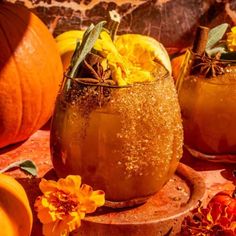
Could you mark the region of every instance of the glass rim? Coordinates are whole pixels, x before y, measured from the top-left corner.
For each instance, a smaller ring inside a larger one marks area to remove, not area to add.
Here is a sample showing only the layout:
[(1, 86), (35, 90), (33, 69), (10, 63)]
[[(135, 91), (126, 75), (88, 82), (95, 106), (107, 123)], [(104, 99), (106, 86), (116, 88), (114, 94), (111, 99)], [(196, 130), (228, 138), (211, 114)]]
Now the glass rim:
[[(236, 83), (236, 79), (231, 79), (233, 80), (228, 79), (227, 81), (221, 78), (217, 78), (220, 76), (223, 76), (221, 75), (220, 75), (216, 77), (213, 77), (217, 79), (210, 78), (206, 79), (204, 76), (202, 77), (197, 76), (198, 77), (197, 80), (200, 80), (204, 82), (205, 83), (216, 85), (227, 86), (231, 85), (235, 85)], [(195, 76), (197, 75), (192, 75), (189, 77), (197, 77)], [(224, 73), (223, 77), (225, 75)]]
[[(82, 85), (87, 86), (95, 87), (95, 86), (111, 88), (128, 88), (141, 85), (148, 85), (157, 83), (159, 80), (160, 79), (156, 79), (152, 81), (138, 82), (132, 83), (134, 84), (129, 84), (121, 86), (117, 85), (110, 85), (103, 83), (95, 83), (85, 82), (77, 80), (75, 80), (80, 78), (78, 77), (73, 78), (67, 75), (65, 71), (64, 75), (67, 79), (74, 80), (74, 82), (75, 82)], [(161, 79), (165, 79), (172, 76), (170, 72), (166, 70), (166, 73), (162, 75), (156, 77)]]
[[(229, 72), (228, 74), (226, 71), (226, 73), (218, 75), (217, 76), (208, 78), (204, 77), (204, 75), (187, 75), (191, 77), (193, 76), (195, 77), (197, 76), (199, 80), (200, 79), (206, 83), (214, 85), (217, 85), (226, 86), (231, 84), (234, 85), (236, 84), (236, 79), (229, 79), (225, 80), (222, 78), (220, 77), (228, 76), (226, 75), (231, 73)], [(225, 68), (236, 65), (236, 59), (217, 59), (217, 61), (225, 63)], [(198, 54), (192, 51), (192, 49), (189, 49), (190, 52), (193, 56), (198, 55)], [(212, 59), (214, 59), (213, 57)]]

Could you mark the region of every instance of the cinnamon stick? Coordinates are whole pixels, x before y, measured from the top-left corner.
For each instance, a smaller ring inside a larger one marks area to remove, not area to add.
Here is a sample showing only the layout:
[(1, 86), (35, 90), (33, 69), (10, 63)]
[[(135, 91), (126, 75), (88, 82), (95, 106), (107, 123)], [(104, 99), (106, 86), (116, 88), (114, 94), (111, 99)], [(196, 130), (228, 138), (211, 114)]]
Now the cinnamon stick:
[(207, 27), (202, 26), (198, 26), (196, 30), (196, 33), (195, 38), (193, 44), (192, 51), (197, 54), (200, 55), (202, 55), (204, 53), (208, 39), (209, 28)]
[(205, 51), (206, 46), (208, 39), (209, 28), (202, 26), (198, 26), (196, 30), (195, 38), (193, 43), (192, 50), (187, 50), (185, 56), (184, 60), (182, 63), (181, 69), (179, 74), (177, 78), (176, 85), (177, 92), (179, 93), (183, 82), (183, 79), (187, 77), (190, 73), (191, 75), (193, 65), (195, 62), (195, 54), (202, 56)]

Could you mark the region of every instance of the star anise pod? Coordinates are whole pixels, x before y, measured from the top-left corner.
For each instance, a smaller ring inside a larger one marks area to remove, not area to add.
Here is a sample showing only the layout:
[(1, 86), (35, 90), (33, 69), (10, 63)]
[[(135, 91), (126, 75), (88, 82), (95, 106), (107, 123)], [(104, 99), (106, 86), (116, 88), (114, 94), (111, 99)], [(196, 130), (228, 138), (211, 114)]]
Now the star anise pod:
[(226, 63), (221, 60), (220, 59), (220, 54), (216, 54), (214, 58), (210, 57), (205, 53), (202, 55), (200, 55), (196, 54), (195, 57), (191, 72), (193, 74), (200, 74), (205, 76), (206, 78), (215, 77), (215, 76), (224, 74), (224, 68), (226, 65)]
[(109, 99), (110, 94), (110, 90), (109, 86), (115, 86), (115, 81), (112, 79), (111, 74), (111, 70), (108, 68), (104, 69), (102, 65), (102, 60), (103, 62), (104, 58), (98, 55), (91, 53), (90, 52), (83, 62), (81, 67), (80, 72), (77, 77), (79, 78), (74, 78), (74, 80), (80, 83), (86, 84), (89, 85), (95, 85), (94, 90), (97, 95), (97, 98), (99, 106), (103, 105), (102, 104), (105, 100), (103, 99)]
[(115, 81), (111, 79), (111, 71), (109, 68), (105, 69), (103, 68), (102, 63), (101, 65), (103, 59), (102, 57), (92, 53), (90, 53), (83, 62), (82, 67), (78, 76), (78, 78), (75, 78), (76, 81), (84, 83), (88, 83), (102, 85), (115, 85)]

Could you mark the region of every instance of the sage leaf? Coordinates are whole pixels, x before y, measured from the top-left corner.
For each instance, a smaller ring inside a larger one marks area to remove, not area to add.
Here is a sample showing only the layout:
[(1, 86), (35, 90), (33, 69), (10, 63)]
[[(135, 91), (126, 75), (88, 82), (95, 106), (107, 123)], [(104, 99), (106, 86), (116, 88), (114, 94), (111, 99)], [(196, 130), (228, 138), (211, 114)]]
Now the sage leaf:
[(33, 176), (37, 176), (37, 168), (34, 162), (29, 160), (24, 161), (26, 162), (21, 163), (19, 167), (24, 171), (32, 175)]
[[(71, 58), (69, 69), (69, 72), (73, 67), (73, 66), (76, 62), (76, 60), (78, 56), (78, 50), (80, 46), (80, 41), (78, 40), (76, 44), (76, 47)], [(70, 87), (71, 83), (71, 81), (69, 77), (66, 81), (65, 88), (66, 91), (68, 91)]]
[(87, 39), (89, 34), (94, 27), (95, 27), (93, 23), (91, 24), (90, 25), (86, 30), (83, 37), (84, 37), (86, 41)]
[[(81, 41), (79, 40), (78, 40), (76, 46), (76, 47), (73, 54), (71, 61), (71, 66), (73, 66), (75, 64), (76, 60), (79, 56), (80, 55), (78, 55), (80, 51), (79, 50), (79, 49), (81, 45)], [(94, 24), (91, 24), (87, 29), (84, 34), (83, 37), (84, 41), (87, 40), (89, 32), (92, 32), (90, 31), (94, 28)]]
[(224, 35), (226, 31), (229, 26), (229, 24), (225, 23), (222, 24), (217, 26), (213, 28), (209, 31), (208, 40), (206, 46), (206, 50), (211, 49), (215, 44), (221, 40)]
[(215, 47), (214, 47), (210, 49), (207, 49), (206, 52), (207, 53), (209, 57), (213, 57), (214, 56), (218, 53), (222, 53), (220, 54), (228, 52), (226, 50), (226, 49), (225, 45), (220, 45)]
[(78, 56), (77, 53), (78, 55), (78, 50), (81, 44), (82, 43), (78, 40), (76, 44), (76, 47), (73, 53), (70, 64), (70, 68), (72, 68), (75, 63)]
[(103, 22), (99, 22), (97, 25), (93, 26), (93, 25), (88, 28), (85, 33), (79, 47), (78, 46), (76, 53), (75, 51), (75, 56), (79, 56), (78, 57), (75, 62), (72, 66), (69, 76), (72, 78), (74, 78), (81, 63), (92, 49), (102, 30), (104, 25), (105, 25), (106, 21), (101, 21)]
[(15, 168), (19, 168), (25, 172), (33, 176), (37, 176), (37, 168), (35, 164), (32, 160), (22, 160), (12, 163), (6, 167), (4, 169), (0, 170), (0, 173), (3, 173), (10, 170)]

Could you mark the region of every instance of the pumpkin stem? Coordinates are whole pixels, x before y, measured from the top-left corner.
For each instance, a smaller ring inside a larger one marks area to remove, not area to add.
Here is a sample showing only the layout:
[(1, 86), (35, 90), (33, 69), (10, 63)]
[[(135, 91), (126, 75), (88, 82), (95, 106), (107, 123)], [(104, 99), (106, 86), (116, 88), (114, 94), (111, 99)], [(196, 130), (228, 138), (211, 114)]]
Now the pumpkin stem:
[(121, 19), (120, 15), (114, 10), (110, 11), (109, 12), (109, 19), (108, 19), (106, 27), (110, 32), (111, 39), (114, 41), (116, 34), (118, 30)]

